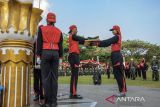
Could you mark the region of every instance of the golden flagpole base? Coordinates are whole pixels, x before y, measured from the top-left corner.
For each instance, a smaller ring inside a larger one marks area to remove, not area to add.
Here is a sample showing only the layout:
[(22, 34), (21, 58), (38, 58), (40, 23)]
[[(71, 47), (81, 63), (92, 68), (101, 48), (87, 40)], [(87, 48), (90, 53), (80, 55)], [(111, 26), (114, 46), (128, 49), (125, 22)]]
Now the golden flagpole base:
[(1, 70), (2, 76), (1, 83), (5, 88), (3, 95), (3, 107), (24, 107), (30, 104), (30, 81), (31, 83), (30, 76), (31, 68), (33, 55), (32, 48), (33, 50), (32, 44), (29, 43), (24, 41), (18, 40), (5, 40), (0, 43), (0, 52)]
[(36, 38), (37, 31), (37, 27), (41, 19), (42, 19), (41, 14), (43, 10), (36, 8), (33, 7), (33, 1), (35, 0), (0, 0), (0, 55), (1, 71), (2, 77), (0, 81), (1, 85), (4, 87), (3, 100), (3, 106), (1, 107), (24, 107), (30, 104), (30, 74), (33, 58), (33, 46), (32, 46)]

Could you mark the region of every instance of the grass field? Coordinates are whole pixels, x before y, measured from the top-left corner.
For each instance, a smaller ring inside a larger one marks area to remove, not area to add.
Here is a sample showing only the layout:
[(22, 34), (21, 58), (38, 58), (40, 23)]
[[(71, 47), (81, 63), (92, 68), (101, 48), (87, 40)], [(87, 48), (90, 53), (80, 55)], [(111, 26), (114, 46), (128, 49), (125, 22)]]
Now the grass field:
[[(141, 86), (153, 88), (160, 88), (160, 81), (152, 81), (152, 73), (153, 72), (149, 71), (147, 73), (147, 80), (145, 81), (142, 80), (142, 78), (136, 78), (136, 80), (126, 79), (127, 85), (128, 86)], [(86, 84), (90, 85), (93, 84), (92, 77), (93, 76), (79, 76), (79, 78), (78, 83), (81, 84)], [(112, 74), (111, 73), (111, 78), (109, 79), (108, 80), (107, 75), (103, 75), (102, 78), (102, 84), (106, 84), (104, 85), (111, 84), (116, 84), (116, 80), (114, 78)], [(59, 84), (69, 84), (70, 80), (70, 76), (60, 76), (58, 82), (59, 80)]]
[[(147, 73), (147, 80), (145, 81), (142, 80), (142, 78), (136, 78), (136, 80), (126, 79), (127, 85), (128, 86), (141, 86), (153, 88), (160, 88), (160, 81), (152, 81), (152, 73), (153, 72), (149, 71)], [(78, 84), (82, 84), (91, 85), (93, 84), (92, 76), (79, 76)], [(107, 75), (102, 75), (102, 83), (103, 85), (112, 84), (117, 84), (115, 78), (114, 80), (113, 74), (111, 74), (111, 78), (109, 79), (107, 79)], [(59, 81), (58, 79), (59, 84), (69, 84), (70, 82), (70, 76), (59, 76)], [(31, 84), (33, 84), (33, 79), (32, 77)], [(1, 75), (0, 78), (1, 80)]]

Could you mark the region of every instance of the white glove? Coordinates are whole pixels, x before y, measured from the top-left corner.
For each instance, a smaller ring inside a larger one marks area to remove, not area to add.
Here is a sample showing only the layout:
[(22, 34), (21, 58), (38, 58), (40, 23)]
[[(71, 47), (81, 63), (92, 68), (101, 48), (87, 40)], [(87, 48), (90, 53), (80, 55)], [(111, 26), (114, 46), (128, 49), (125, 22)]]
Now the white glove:
[(59, 65), (62, 64), (62, 59), (60, 57), (59, 61)]
[(38, 56), (37, 60), (37, 64), (39, 64), (40, 66), (41, 62), (41, 60)]

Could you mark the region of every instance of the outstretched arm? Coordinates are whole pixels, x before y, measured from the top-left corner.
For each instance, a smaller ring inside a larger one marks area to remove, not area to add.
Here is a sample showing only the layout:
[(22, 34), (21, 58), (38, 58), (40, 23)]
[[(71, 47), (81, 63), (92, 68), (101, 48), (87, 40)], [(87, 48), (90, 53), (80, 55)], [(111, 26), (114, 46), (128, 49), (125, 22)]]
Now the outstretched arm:
[(72, 39), (79, 42), (79, 44), (84, 44), (84, 43), (86, 39), (82, 37), (75, 35), (74, 36), (73, 34)]
[(112, 36), (114, 37), (101, 41), (100, 40), (98, 46), (101, 47), (106, 47), (110, 46), (110, 45), (118, 42), (119, 38), (118, 36)]

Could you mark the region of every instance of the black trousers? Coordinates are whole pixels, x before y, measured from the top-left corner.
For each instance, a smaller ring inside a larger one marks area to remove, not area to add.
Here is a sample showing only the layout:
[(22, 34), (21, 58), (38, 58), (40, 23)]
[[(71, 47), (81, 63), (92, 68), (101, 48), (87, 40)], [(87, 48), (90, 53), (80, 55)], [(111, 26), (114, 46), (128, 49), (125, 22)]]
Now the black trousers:
[(129, 80), (130, 76), (130, 71), (131, 70), (127, 69), (126, 68), (125, 73), (126, 78), (128, 78)]
[(158, 81), (159, 79), (159, 74), (158, 70), (154, 70), (156, 71), (152, 71), (152, 80), (154, 80)]
[(136, 71), (138, 72), (138, 76), (141, 77), (141, 70), (139, 69)]
[(42, 73), (42, 80), (44, 89), (45, 101), (47, 103), (55, 103), (57, 102), (57, 98), (58, 84), (58, 72), (59, 60), (59, 56), (58, 51), (50, 50), (43, 50), (42, 55), (41, 67)]
[(77, 89), (78, 78), (78, 74), (79, 68), (78, 67), (80, 63), (79, 55), (74, 53), (70, 53), (68, 59), (69, 62), (71, 67), (71, 72), (70, 87), (70, 94), (72, 95), (76, 95)]
[(142, 74), (143, 80), (146, 80), (147, 79), (146, 74), (146, 70), (142, 70)]
[(113, 52), (111, 53), (111, 57), (113, 68), (113, 72), (118, 85), (119, 91), (120, 92), (126, 92), (127, 91), (126, 87), (126, 83), (124, 74), (123, 65), (123, 58), (121, 53), (119, 52), (121, 51), (116, 51), (118, 52)]
[(41, 100), (44, 96), (43, 95), (42, 79), (41, 73), (41, 69), (34, 69), (33, 76), (34, 74), (34, 84), (33, 88), (34, 86), (34, 91), (36, 96), (40, 97)]
[(110, 70), (107, 70), (107, 76), (109, 80), (110, 78)]

